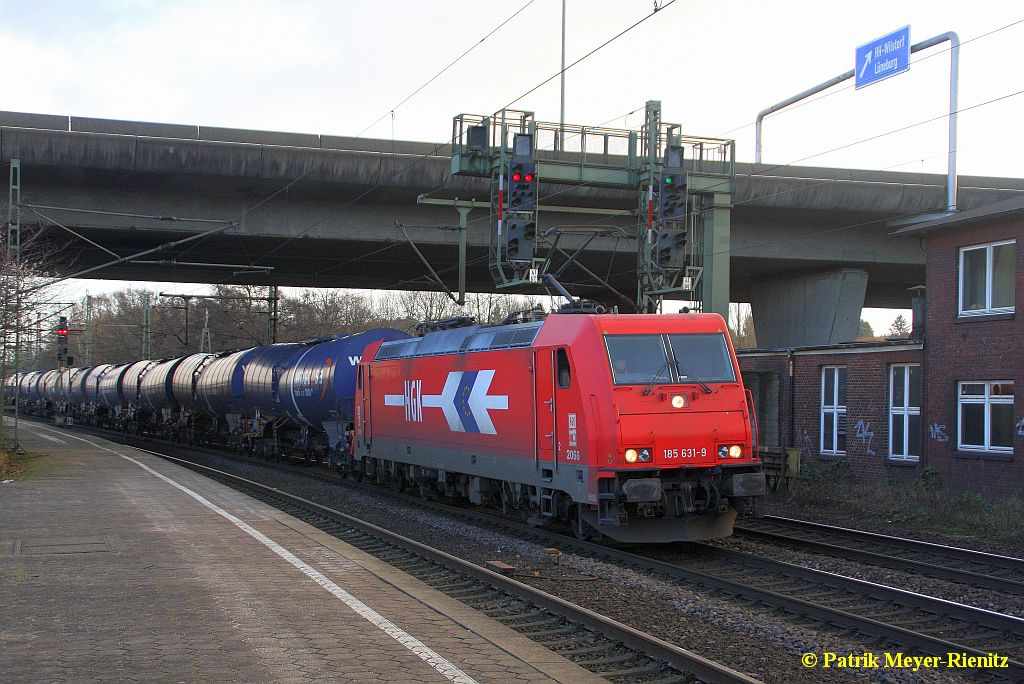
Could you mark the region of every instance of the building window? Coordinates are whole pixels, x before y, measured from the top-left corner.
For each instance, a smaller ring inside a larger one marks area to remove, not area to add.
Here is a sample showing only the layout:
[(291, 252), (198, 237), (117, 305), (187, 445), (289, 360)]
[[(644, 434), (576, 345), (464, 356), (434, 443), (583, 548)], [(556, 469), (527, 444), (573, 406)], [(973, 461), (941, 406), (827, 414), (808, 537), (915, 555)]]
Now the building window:
[(846, 454), (846, 436), (847, 424), (846, 411), (846, 367), (822, 367), (821, 432), (821, 441), (820, 452), (826, 454)]
[(1012, 453), (1014, 434), (1013, 414), (1014, 404), (1014, 384), (1009, 381), (981, 382), (958, 382), (958, 448), (967, 451), (979, 451), (1001, 453)]
[(959, 311), (960, 315), (974, 315), (996, 313), (1014, 312), (1015, 244), (1013, 240), (964, 248), (960, 249), (960, 260)]
[(890, 376), (890, 384), (889, 455), (892, 460), (918, 461), (921, 454), (922, 428), (921, 423), (921, 366), (916, 364), (891, 365)]

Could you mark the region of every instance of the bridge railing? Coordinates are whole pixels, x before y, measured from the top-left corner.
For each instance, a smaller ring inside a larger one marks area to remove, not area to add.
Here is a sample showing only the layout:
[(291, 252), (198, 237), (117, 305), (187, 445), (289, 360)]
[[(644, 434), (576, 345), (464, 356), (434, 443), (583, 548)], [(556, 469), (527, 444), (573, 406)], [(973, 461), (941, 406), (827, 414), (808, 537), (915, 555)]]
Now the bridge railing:
[[(559, 182), (585, 182), (604, 185), (635, 187), (647, 155), (648, 136), (645, 131), (536, 121), (530, 111), (504, 110), (494, 115), (459, 114), (453, 121), (453, 173), (490, 176), (503, 150), (506, 156), (512, 153), (515, 135), (525, 133), (533, 135), (534, 156), (544, 167), (544, 180)], [(665, 123), (657, 138), (656, 158), (661, 159), (668, 144), (683, 145), (687, 169), (693, 173), (730, 178), (735, 177), (735, 145), (733, 140), (681, 135), (678, 124)]]

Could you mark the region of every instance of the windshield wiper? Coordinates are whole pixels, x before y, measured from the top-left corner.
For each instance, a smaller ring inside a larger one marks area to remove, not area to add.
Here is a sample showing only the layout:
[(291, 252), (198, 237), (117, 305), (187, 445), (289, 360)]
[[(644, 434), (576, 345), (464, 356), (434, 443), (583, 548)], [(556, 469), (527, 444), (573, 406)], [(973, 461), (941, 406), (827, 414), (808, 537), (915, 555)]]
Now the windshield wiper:
[(663, 371), (668, 370), (669, 363), (667, 360), (656, 373), (650, 382), (642, 393), (642, 396), (646, 396), (650, 394), (653, 386), (658, 380), (660, 378)]
[(675, 366), (681, 378), (685, 377), (695, 382), (708, 394), (712, 393), (711, 389), (704, 381), (683, 365), (678, 360), (674, 360)]

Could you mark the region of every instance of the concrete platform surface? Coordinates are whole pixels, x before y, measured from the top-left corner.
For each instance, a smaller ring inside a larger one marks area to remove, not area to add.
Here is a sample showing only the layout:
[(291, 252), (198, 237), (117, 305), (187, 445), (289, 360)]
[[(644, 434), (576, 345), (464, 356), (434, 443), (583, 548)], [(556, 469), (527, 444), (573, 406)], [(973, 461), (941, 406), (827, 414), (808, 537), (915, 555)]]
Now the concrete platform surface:
[(595, 682), (604, 680), (400, 571), (292, 517), (190, 471), (146, 453), (69, 430), (21, 422), (21, 445), (40, 456), (31, 460), (22, 477), (0, 488), (0, 680), (23, 682), (94, 681), (231, 682)]

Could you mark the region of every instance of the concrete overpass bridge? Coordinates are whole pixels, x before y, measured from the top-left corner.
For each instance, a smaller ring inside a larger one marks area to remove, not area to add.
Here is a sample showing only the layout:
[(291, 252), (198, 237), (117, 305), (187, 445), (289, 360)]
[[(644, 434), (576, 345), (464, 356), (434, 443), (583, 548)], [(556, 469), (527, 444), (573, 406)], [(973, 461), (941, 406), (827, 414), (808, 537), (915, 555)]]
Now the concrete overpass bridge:
[[(283, 286), (436, 289), (397, 224), (404, 224), (411, 239), (452, 287), (455, 283), (459, 219), (454, 208), (417, 205), (417, 197), (489, 200), (485, 179), (450, 175), (450, 148), (424, 143), (0, 112), (0, 166), (20, 159), (22, 207), (22, 225), (43, 227), (49, 245), (60, 248), (61, 269), (76, 273), (130, 255), (220, 228), (218, 232), (84, 275), (104, 279), (275, 284)], [(911, 287), (924, 283), (924, 260), (916, 241), (891, 237), (891, 221), (945, 208), (945, 176), (928, 174), (737, 164), (729, 246), (732, 301), (751, 301), (762, 346), (837, 342), (855, 335), (861, 306), (908, 307)], [(574, 213), (571, 208), (634, 209), (638, 200), (632, 191), (541, 184), (541, 229), (551, 226), (618, 226), (635, 230), (635, 216)], [(635, 246), (612, 236), (595, 239), (581, 262), (626, 294), (635, 290)], [(490, 229), (486, 208), (469, 213), (467, 285), (470, 291), (493, 291), (487, 260)], [(960, 177), (959, 202), (961, 210), (989, 204), (1024, 192), (1024, 179)], [(577, 271), (568, 273), (581, 295), (602, 296), (601, 288)], [(566, 207), (567, 211), (543, 211), (544, 205)], [(236, 221), (231, 225), (185, 220)], [(271, 271), (241, 267), (273, 267)]]

